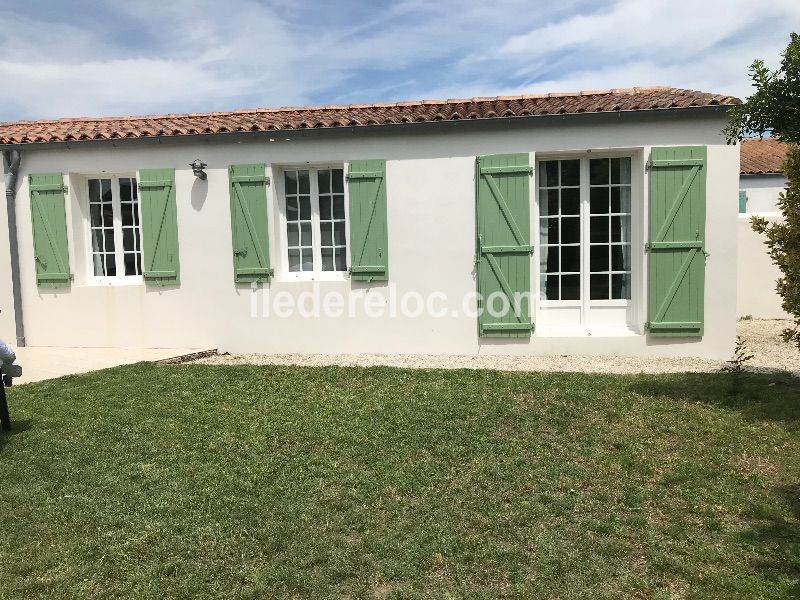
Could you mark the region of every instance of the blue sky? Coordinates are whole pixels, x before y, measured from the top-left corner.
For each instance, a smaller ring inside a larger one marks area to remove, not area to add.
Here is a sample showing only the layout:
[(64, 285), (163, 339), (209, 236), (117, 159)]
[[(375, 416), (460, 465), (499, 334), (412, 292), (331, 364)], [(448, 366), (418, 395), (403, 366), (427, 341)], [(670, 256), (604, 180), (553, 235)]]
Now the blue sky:
[(237, 108), (449, 98), (648, 85), (669, 85), (746, 96), (750, 88), (746, 67), (758, 56), (775, 66), (792, 30), (800, 31), (800, 0), (673, 0), (531, 1), (409, 0), (397, 2), (359, 1), (317, 2), (300, 0), (131, 0), (116, 2), (96, 0), (0, 0), (0, 120), (31, 118), (228, 110)]

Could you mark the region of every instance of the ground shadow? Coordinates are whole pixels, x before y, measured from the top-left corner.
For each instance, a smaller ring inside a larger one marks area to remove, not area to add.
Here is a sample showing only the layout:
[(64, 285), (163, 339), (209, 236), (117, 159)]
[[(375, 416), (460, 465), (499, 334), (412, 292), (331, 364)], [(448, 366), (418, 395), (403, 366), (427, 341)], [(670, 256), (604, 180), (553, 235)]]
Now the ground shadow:
[[(790, 509), (791, 514), (788, 518), (782, 514), (758, 512), (751, 516), (758, 523), (741, 534), (744, 541), (756, 548), (763, 548), (767, 550), (762, 556), (751, 561), (752, 567), (770, 579), (784, 581), (788, 578), (794, 582), (791, 597), (800, 597), (800, 483), (777, 487), (776, 492), (784, 497)], [(764, 558), (767, 554), (771, 558)]]
[(715, 373), (690, 373), (642, 378), (637, 378), (630, 384), (629, 389), (638, 394), (658, 398), (701, 403), (738, 411), (746, 418), (755, 421), (779, 421), (791, 426), (800, 427), (800, 380), (784, 373), (740, 373), (719, 372)]
[(4, 431), (0, 430), (0, 452), (3, 448), (15, 435), (17, 435), (32, 428), (32, 421), (29, 419), (14, 420), (12, 413), (11, 418), (11, 431)]

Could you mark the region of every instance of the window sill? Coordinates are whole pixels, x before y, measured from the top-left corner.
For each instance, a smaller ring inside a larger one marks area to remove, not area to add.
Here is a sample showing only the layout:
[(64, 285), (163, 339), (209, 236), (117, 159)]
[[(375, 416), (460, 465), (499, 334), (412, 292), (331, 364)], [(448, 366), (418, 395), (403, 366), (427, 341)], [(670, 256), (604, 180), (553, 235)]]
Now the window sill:
[(281, 283), (288, 282), (346, 282), (350, 280), (349, 274), (344, 272), (338, 272), (334, 273), (305, 273), (301, 274), (295, 273), (287, 273), (279, 274), (274, 280)]
[(580, 327), (556, 327), (536, 326), (536, 337), (554, 338), (569, 337), (597, 337), (601, 338), (634, 337), (639, 337), (643, 335), (631, 325), (620, 325), (619, 326), (597, 327), (592, 328)]
[(85, 281), (80, 285), (83, 287), (119, 287), (142, 286), (144, 285), (144, 281), (143, 277), (121, 277), (117, 278), (93, 278)]

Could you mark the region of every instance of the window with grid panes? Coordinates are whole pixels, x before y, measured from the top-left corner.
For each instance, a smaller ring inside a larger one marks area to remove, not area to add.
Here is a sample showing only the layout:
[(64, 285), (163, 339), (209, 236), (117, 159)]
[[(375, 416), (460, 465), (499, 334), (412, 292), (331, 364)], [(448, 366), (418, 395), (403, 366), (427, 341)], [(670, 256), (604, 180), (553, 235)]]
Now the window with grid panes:
[(539, 216), (540, 296), (541, 300), (583, 302), (630, 299), (631, 290), (630, 239), (631, 215), (631, 157), (614, 158), (585, 158), (541, 161), (539, 165)]
[(283, 170), (286, 213), (287, 264), (289, 273), (304, 273), (343, 272), (347, 271), (346, 252), (344, 173), (343, 168), (309, 168), (305, 169), (287, 169)]
[(134, 177), (113, 177), (107, 178), (88, 178), (88, 187), (91, 257), (91, 272), (94, 277), (110, 278), (129, 277), (138, 277), (142, 275), (142, 257), (139, 208), (137, 184)]

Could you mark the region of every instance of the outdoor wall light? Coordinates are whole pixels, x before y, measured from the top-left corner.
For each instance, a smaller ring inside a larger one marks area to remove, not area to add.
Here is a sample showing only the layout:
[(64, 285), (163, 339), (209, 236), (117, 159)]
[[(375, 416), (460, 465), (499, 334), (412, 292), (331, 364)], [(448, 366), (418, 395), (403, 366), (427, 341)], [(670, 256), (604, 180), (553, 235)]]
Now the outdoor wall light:
[(192, 168), (192, 170), (194, 175), (200, 179), (205, 180), (207, 179), (207, 175), (204, 170), (207, 166), (207, 164), (203, 162), (198, 158), (188, 165)]

